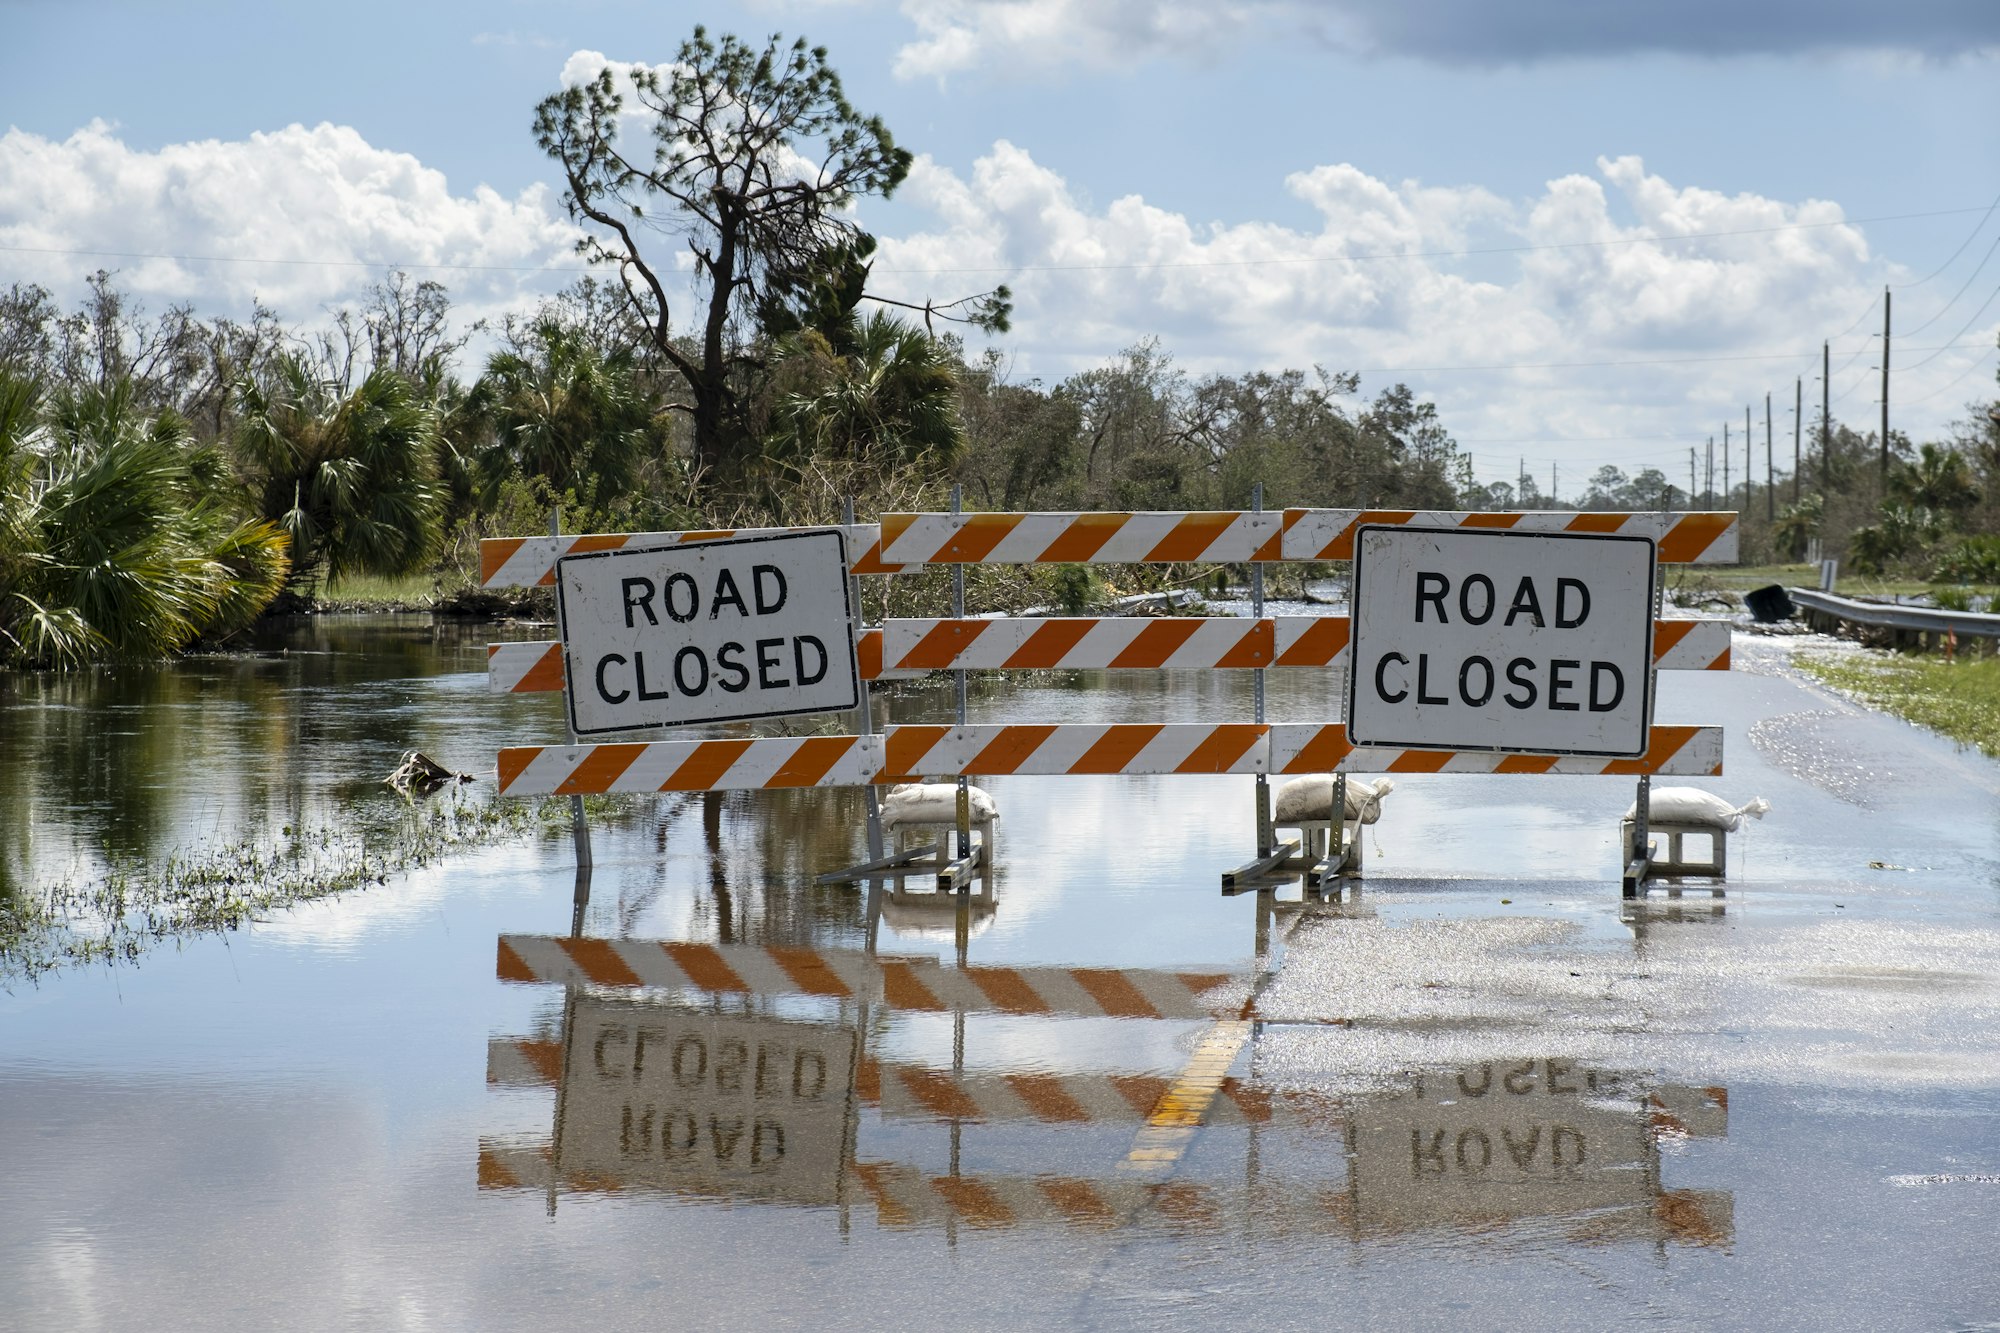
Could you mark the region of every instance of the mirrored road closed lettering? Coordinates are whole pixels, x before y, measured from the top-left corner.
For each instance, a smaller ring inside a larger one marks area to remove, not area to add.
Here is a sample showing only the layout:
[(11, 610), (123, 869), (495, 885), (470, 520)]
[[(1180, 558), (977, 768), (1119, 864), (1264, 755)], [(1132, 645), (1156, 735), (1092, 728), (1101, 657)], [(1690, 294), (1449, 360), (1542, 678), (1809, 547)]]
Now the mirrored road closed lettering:
[(1569, 532), (1551, 533), (1368, 526), (1357, 531), (1354, 568), (1353, 667), (1349, 677), (1348, 734), (1358, 745), (1621, 757), (1642, 756), (1649, 743), (1655, 544), (1651, 538)]
[(557, 1159), (566, 1171), (671, 1191), (828, 1204), (839, 1201), (856, 1036), (837, 1028), (760, 1016), (723, 1016), (674, 1007), (586, 996), (575, 1001), (572, 1041), (564, 1054), (565, 1105), (558, 1129)]
[(854, 708), (858, 700), (859, 676), (844, 535), (836, 528), (645, 549), (606, 550), (566, 556), (556, 562), (571, 721), (579, 736), (650, 727), (775, 717)]

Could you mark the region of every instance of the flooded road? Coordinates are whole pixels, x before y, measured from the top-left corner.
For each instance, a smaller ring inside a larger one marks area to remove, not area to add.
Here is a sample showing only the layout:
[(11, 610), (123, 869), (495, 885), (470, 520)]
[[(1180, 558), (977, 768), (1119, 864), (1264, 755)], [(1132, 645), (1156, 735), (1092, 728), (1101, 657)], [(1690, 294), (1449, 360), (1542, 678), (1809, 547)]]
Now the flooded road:
[[(565, 834), (525, 834), (227, 934), (164, 942), (129, 965), (59, 971), (0, 994), (0, 1325), (25, 1328), (1074, 1327), (1538, 1326), (2000, 1328), (2000, 766), (1811, 687), (1784, 666), (1789, 641), (1737, 637), (1735, 672), (1662, 674), (1659, 719), (1725, 725), (1728, 777), (1698, 784), (1773, 812), (1730, 840), (1730, 885), (1620, 903), (1616, 841), (1627, 779), (1403, 775), (1368, 837), (1368, 878), (1327, 903), (1302, 901), (1298, 885), (1224, 898), (1218, 876), (1252, 854), (1251, 777), (996, 778), (998, 869), (968, 897), (939, 899), (920, 876), (867, 891), (814, 878), (866, 856), (856, 791), (662, 797), (598, 821), (588, 907), (573, 937), (574, 858)], [(459, 769), (489, 768), (497, 746), (559, 735), (557, 699), (485, 693), (484, 632), (331, 620), (257, 655), (57, 682), (11, 681), (0, 699), (0, 865), (21, 885), (221, 837), (354, 818), (397, 798), (376, 784), (411, 745)], [(1079, 673), (974, 691), (973, 721), (1224, 721), (1251, 717), (1249, 674)], [(1272, 718), (1324, 719), (1333, 682), (1319, 672), (1272, 672)], [(899, 723), (947, 718), (950, 687), (904, 686), (884, 706)]]

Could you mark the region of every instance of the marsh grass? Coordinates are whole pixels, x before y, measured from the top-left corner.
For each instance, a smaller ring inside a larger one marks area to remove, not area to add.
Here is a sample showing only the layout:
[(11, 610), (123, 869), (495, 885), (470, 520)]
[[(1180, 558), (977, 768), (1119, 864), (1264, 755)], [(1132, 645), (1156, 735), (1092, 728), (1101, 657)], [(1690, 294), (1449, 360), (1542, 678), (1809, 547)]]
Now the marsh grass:
[(1989, 655), (1947, 661), (1937, 656), (1908, 656), (1860, 650), (1835, 656), (1800, 654), (1797, 665), (1821, 681), (1873, 707), (1879, 708), (2000, 758), (2000, 659)]
[[(310, 827), (286, 827), (276, 838), (202, 842), (151, 861), (116, 863), (100, 876), (63, 882), (0, 899), (0, 986), (82, 964), (132, 962), (161, 941), (239, 929), (287, 907), (386, 885), (395, 877), (472, 847), (538, 837), (569, 827), (569, 801), (489, 801), (454, 789), (428, 801)], [(586, 808), (594, 818), (614, 814), (623, 808), (617, 798), (589, 798)]]

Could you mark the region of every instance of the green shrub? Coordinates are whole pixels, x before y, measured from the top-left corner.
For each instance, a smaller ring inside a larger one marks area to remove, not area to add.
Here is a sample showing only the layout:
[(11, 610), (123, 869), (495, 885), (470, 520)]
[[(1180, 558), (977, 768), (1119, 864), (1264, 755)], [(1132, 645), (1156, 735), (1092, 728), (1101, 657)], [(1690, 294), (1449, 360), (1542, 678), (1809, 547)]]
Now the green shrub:
[(2000, 535), (1965, 536), (1944, 549), (1935, 564), (1931, 576), (1931, 581), (1939, 583), (2000, 583)]
[(1052, 582), (1057, 603), (1066, 614), (1077, 615), (1087, 611), (1102, 596), (1102, 586), (1094, 570), (1089, 565), (1072, 563), (1057, 566), (1053, 571)]

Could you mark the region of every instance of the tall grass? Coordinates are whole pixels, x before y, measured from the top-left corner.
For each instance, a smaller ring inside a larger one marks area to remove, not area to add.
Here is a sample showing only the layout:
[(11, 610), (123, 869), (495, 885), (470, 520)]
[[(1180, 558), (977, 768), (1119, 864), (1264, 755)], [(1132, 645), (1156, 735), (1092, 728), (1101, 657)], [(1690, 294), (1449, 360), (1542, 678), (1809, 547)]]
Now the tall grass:
[(1857, 652), (1836, 657), (1801, 655), (1797, 664), (1816, 678), (1849, 696), (2000, 758), (2000, 657), (1959, 655), (1953, 662), (1934, 656), (1904, 656), (1872, 652)]

